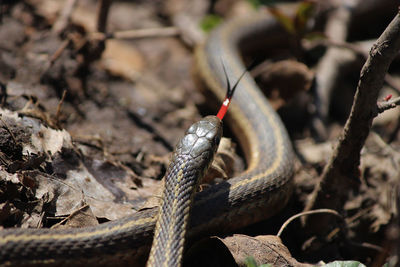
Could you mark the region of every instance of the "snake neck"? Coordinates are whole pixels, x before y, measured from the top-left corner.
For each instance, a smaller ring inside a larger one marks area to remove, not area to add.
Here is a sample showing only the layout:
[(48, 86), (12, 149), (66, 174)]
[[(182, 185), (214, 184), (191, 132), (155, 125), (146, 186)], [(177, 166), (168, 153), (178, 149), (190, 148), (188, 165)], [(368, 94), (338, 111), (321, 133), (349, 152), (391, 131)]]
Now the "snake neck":
[(193, 199), (196, 187), (210, 165), (212, 161), (222, 135), (222, 123), (220, 119), (214, 116), (207, 116), (190, 127), (175, 149), (165, 179), (165, 184), (163, 194), (163, 201), (159, 213), (156, 225), (153, 244), (151, 250), (147, 266), (180, 266), (181, 264), (185, 241), (185, 236), (189, 219), (189, 214)]
[[(147, 266), (179, 266), (181, 262), (185, 240), (185, 234), (189, 218), (189, 213), (197, 182), (199, 174), (195, 171), (190, 175), (186, 174), (188, 170), (185, 166), (187, 163), (187, 159), (179, 159), (177, 160), (183, 162), (177, 166), (166, 176), (164, 192), (163, 193), (163, 202), (159, 214), (155, 232), (154, 239)], [(185, 175), (190, 178), (184, 179)]]

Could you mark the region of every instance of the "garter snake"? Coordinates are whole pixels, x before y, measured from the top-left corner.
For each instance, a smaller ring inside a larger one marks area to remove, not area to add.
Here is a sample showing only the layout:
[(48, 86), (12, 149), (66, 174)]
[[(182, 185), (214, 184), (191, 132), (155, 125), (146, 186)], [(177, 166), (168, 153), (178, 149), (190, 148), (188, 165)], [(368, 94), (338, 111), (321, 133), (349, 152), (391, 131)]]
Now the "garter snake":
[[(245, 172), (228, 180), (212, 186), (195, 195), (190, 221), (190, 227), (187, 234), (188, 240), (205, 235), (225, 233), (269, 217), (285, 206), (292, 190), (293, 156), (291, 145), (285, 129), (276, 113), (270, 106), (250, 75), (246, 74), (243, 78), (238, 87), (227, 118), (228, 124), (238, 139), (247, 161), (247, 168)], [(13, 266), (34, 265), (102, 265), (129, 264), (144, 265), (143, 258), (149, 251), (157, 216), (157, 207), (138, 212), (130, 216), (93, 227), (74, 229), (6, 229), (0, 231), (0, 264)], [(196, 51), (197, 70), (211, 92), (219, 99), (223, 99), (225, 92), (225, 78), (221, 68), (221, 58), (225, 64), (228, 77), (231, 81), (237, 79), (244, 70), (238, 47), (252, 43), (251, 39), (258, 41), (265, 38), (268, 48), (285, 43), (287, 36), (274, 19), (259, 15), (243, 19), (235, 19), (220, 26), (210, 34), (207, 42)]]
[(164, 186), (163, 199), (157, 221), (153, 241), (147, 266), (152, 267), (170, 266), (175, 267), (181, 265), (187, 227), (187, 222), (189, 218), (191, 204), (195, 190), (201, 179), (206, 172), (213, 159), (222, 135), (222, 122), (220, 118), (215, 116), (207, 116), (190, 127), (183, 138), (179, 142), (174, 151), (164, 182)]

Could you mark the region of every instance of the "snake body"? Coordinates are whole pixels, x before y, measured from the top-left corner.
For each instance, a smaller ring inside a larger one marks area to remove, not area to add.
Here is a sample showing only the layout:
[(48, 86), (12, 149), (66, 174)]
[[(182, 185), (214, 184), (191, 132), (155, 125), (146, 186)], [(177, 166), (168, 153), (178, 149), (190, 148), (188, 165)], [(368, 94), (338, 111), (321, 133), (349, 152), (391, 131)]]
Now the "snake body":
[[(225, 233), (264, 219), (270, 217), (286, 205), (292, 190), (293, 154), (287, 133), (279, 118), (250, 76), (247, 73), (239, 84), (227, 118), (230, 127), (237, 137), (245, 155), (248, 166), (244, 173), (195, 194), (192, 209), (187, 236), (189, 240), (205, 235)], [(0, 265), (22, 266), (27, 265), (92, 265), (131, 264), (144, 265), (138, 260), (149, 252), (158, 212), (157, 207), (138, 212), (130, 216), (93, 227), (74, 229), (6, 229), (0, 231)], [(206, 44), (198, 49), (196, 53), (197, 69), (212, 93), (219, 99), (223, 99), (226, 90), (225, 79), (221, 65), (221, 58), (225, 64), (229, 80), (235, 81), (245, 69), (240, 57), (239, 48), (251, 38), (261, 39), (266, 37), (270, 46), (280, 43), (287, 38), (278, 24), (271, 18), (259, 16), (244, 19), (236, 19), (221, 26), (211, 33)], [(175, 235), (173, 227), (160, 234), (160, 238), (168, 238)]]
[(212, 162), (222, 136), (222, 123), (220, 119), (215, 116), (208, 116), (192, 125), (178, 144), (173, 154), (171, 162), (165, 178), (165, 183), (163, 195), (163, 200), (157, 221), (153, 242), (147, 266), (154, 266), (158, 267), (165, 266), (180, 266), (182, 258), (185, 240), (185, 236), (190, 209), (193, 196), (198, 184)]

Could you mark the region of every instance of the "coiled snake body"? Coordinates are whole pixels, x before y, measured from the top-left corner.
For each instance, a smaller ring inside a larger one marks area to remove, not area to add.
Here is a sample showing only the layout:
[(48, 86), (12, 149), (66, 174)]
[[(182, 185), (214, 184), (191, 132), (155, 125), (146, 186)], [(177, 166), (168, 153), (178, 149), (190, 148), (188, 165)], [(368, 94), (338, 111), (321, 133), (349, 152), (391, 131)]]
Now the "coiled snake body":
[[(195, 195), (187, 235), (188, 240), (204, 235), (224, 233), (270, 217), (287, 204), (292, 188), (293, 158), (291, 146), (286, 131), (279, 118), (250, 76), (247, 73), (239, 84), (227, 118), (228, 123), (238, 139), (246, 157), (248, 167), (244, 173), (209, 188)], [(0, 265), (69, 265), (73, 264), (92, 265), (135, 263), (139, 265), (144, 263), (135, 261), (149, 251), (157, 217), (157, 207), (136, 213), (128, 217), (94, 227), (75, 229), (6, 229), (0, 231)], [(198, 49), (196, 53), (197, 69), (210, 90), (219, 99), (223, 99), (225, 92), (225, 78), (221, 65), (221, 58), (225, 64), (229, 80), (234, 81), (243, 73), (244, 67), (237, 48), (247, 43), (250, 38), (266, 39), (268, 46), (279, 44), (287, 37), (277, 23), (271, 18), (258, 15), (250, 18), (234, 20), (221, 26), (211, 33), (206, 44)], [(174, 236), (170, 231), (167, 236)]]

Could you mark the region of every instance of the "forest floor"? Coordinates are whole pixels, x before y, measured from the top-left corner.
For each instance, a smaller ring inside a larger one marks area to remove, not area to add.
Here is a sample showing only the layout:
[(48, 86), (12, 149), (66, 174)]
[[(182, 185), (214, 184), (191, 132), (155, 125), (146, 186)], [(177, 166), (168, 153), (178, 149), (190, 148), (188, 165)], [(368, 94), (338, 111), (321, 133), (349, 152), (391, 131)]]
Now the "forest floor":
[[(113, 1), (106, 20), (106, 33), (134, 30), (134, 35), (140, 29), (159, 29), (144, 38), (133, 37), (129, 40), (116, 38), (101, 39), (97, 1), (26, 0), (28, 1), (0, 1), (0, 121), (0, 224), (3, 228), (85, 227), (127, 216), (146, 206), (157, 205), (147, 200), (157, 195), (168, 164), (169, 156), (176, 143), (190, 125), (205, 115), (214, 114), (218, 108), (208, 106), (195, 81), (193, 49), (199, 43), (206, 34), (200, 27), (192, 32), (188, 23), (188, 35), (179, 20), (183, 14), (198, 21), (206, 15), (212, 23), (256, 11), (247, 1), (199, 1), (198, 6), (180, 10), (183, 1)], [(356, 12), (351, 21), (344, 25), (347, 35), (343, 42), (353, 45), (353, 49), (307, 39), (304, 34), (297, 50), (285, 58), (283, 72), (276, 82), (272, 73), (282, 69), (282, 65), (267, 65), (267, 75), (261, 66), (253, 72), (261, 86), (266, 84), (274, 89), (266, 92), (281, 116), (289, 132), (296, 155), (294, 182), (295, 190), (288, 205), (271, 219), (242, 229), (235, 233), (252, 236), (275, 235), (283, 223), (291, 216), (302, 212), (337, 143), (350, 110), (361, 69), (371, 46), (395, 15), (397, 8), (395, 1), (383, 1), (372, 10)], [(349, 192), (341, 214), (346, 231), (333, 227), (324, 238), (312, 235), (307, 226), (297, 219), (287, 226), (280, 238), (297, 262), (317, 263), (338, 260), (357, 260), (369, 266), (399, 263), (400, 230), (399, 226), (400, 110), (395, 108), (378, 115), (362, 151), (358, 177)], [(381, 91), (379, 100), (400, 95), (400, 57), (396, 57), (390, 69), (390, 78)], [(311, 32), (321, 34), (337, 8), (327, 5), (314, 8), (320, 19), (315, 19)], [(246, 169), (246, 162), (239, 144), (229, 149), (234, 175)], [(322, 107), (317, 105), (315, 87), (309, 88), (316, 79), (327, 81), (332, 90), (327, 98), (321, 100)], [(284, 94), (279, 92), (279, 84), (291, 78), (290, 70), (299, 75), (307, 86), (297, 85)], [(332, 65), (335, 73), (325, 73), (322, 62), (332, 48), (337, 50)], [(314, 120), (317, 113), (322, 116), (317, 127)], [(228, 129), (227, 135), (237, 142)], [(312, 25), (313, 16), (307, 18)]]

